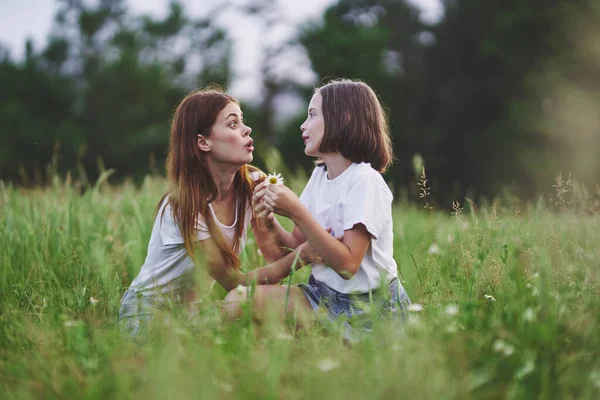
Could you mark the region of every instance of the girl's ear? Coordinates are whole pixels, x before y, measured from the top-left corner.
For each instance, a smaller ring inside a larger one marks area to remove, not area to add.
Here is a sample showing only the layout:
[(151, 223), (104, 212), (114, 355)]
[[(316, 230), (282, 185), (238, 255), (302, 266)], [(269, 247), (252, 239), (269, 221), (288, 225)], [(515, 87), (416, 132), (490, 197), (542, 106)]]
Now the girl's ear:
[(211, 149), (211, 144), (209, 139), (198, 133), (197, 138), (198, 136), (197, 145), (200, 151), (209, 152)]

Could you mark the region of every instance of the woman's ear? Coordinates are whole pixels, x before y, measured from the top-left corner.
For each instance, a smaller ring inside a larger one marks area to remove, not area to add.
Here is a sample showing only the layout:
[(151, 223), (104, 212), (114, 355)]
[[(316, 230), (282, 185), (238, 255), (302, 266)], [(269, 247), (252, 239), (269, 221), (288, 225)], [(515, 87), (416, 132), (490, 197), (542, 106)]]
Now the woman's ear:
[(211, 150), (211, 145), (209, 140), (202, 135), (198, 133), (197, 138), (198, 138), (197, 143), (198, 148), (202, 151), (207, 152)]

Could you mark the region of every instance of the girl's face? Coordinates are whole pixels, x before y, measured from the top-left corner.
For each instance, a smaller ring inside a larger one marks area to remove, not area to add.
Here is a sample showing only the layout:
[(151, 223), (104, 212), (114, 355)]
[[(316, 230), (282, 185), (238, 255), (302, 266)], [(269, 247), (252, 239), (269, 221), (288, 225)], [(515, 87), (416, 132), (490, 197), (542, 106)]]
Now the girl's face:
[(321, 140), (324, 134), (325, 126), (322, 110), (322, 95), (317, 91), (312, 97), (308, 107), (308, 114), (307, 118), (300, 128), (302, 132), (302, 138), (304, 139), (305, 151), (306, 156), (321, 157), (319, 150)]
[(211, 134), (207, 137), (198, 134), (198, 146), (201, 151), (205, 151), (210, 159), (214, 162), (241, 166), (253, 160), (253, 139), (249, 137), (252, 129), (244, 124), (243, 115), (239, 106), (235, 103), (231, 102), (219, 113), (211, 129)]

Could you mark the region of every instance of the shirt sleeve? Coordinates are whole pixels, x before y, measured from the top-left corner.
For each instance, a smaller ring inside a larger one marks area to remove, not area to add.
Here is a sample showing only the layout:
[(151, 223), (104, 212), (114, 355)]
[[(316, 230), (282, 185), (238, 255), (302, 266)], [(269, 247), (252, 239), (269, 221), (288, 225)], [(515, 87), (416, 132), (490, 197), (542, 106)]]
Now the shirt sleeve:
[[(164, 245), (180, 245), (184, 244), (183, 238), (180, 230), (174, 219), (171, 208), (168, 204), (167, 206), (159, 211), (157, 217), (159, 225), (159, 230), (162, 241)], [(207, 239), (211, 237), (211, 235), (206, 224), (202, 218), (199, 219), (196, 225), (196, 239), (198, 241)]]
[(386, 185), (374, 177), (365, 175), (360, 177), (350, 185), (348, 192), (342, 202), (343, 212), (343, 229), (346, 230), (352, 229), (356, 224), (362, 223), (375, 240), (378, 238), (386, 224), (391, 218), (391, 211), (392, 195)]

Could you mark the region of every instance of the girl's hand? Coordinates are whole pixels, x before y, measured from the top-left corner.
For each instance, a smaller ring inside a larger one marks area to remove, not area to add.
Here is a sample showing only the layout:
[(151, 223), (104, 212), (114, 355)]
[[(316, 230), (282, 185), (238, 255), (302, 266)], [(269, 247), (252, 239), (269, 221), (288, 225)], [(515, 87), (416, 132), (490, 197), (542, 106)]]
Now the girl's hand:
[(297, 195), (289, 188), (283, 185), (269, 185), (262, 199), (263, 202), (266, 206), (267, 210), (292, 219), (293, 216), (299, 208), (303, 207)]

